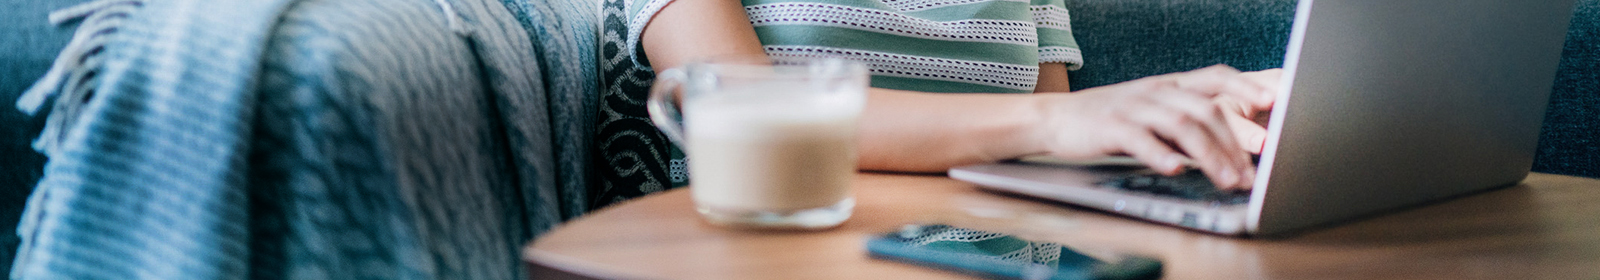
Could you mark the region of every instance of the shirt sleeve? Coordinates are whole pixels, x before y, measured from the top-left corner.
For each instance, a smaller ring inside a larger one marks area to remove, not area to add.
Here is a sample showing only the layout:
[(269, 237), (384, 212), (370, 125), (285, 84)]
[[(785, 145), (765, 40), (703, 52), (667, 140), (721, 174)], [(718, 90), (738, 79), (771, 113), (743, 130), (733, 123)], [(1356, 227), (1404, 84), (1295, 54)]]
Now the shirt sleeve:
[(650, 66), (640, 43), (642, 36), (642, 31), (659, 11), (673, 0), (620, 0), (627, 4), (624, 8), (624, 14), (627, 30), (626, 36), (625, 51), (630, 53), (629, 57), (637, 65), (648, 67)]
[(1064, 63), (1069, 70), (1077, 70), (1081, 68), (1084, 62), (1078, 45), (1072, 34), (1069, 14), (1062, 0), (1031, 0), (1030, 11), (1036, 25), (1038, 37), (1038, 54), (1040, 63)]

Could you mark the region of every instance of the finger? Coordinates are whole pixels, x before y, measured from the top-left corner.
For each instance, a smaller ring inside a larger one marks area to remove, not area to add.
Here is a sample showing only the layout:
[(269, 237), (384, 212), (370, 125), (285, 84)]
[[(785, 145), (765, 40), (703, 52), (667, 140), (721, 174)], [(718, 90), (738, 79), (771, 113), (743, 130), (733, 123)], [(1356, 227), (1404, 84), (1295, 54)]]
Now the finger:
[(1192, 74), (1218, 76), (1234, 76), (1242, 73), (1242, 72), (1230, 66), (1223, 64), (1214, 65), (1186, 72)]
[(1221, 95), (1234, 96), (1259, 110), (1268, 110), (1276, 99), (1276, 92), (1281, 81), (1282, 69), (1273, 69), (1251, 72), (1241, 72), (1231, 67), (1224, 65), (1217, 65), (1174, 75), (1170, 78), (1182, 88), (1196, 91), (1207, 96), (1217, 96)]
[[(1224, 109), (1209, 100), (1190, 95), (1178, 94), (1173, 95), (1160, 97), (1162, 104), (1172, 109), (1187, 113), (1191, 119), (1200, 123), (1210, 134), (1214, 138), (1208, 142), (1219, 146), (1230, 166), (1236, 167), (1237, 174), (1242, 178), (1249, 178), (1247, 170), (1251, 170), (1253, 166), (1249, 156), (1252, 150), (1259, 154), (1259, 144), (1252, 149), (1241, 144), (1247, 141), (1255, 141), (1254, 138), (1238, 138), (1239, 134), (1231, 123), (1234, 119), (1247, 119), (1240, 115), (1239, 111), (1254, 111), (1248, 108), (1242, 108)], [(1248, 130), (1256, 124), (1245, 124), (1244, 129)], [(1234, 107), (1243, 106), (1235, 103)], [(1265, 135), (1264, 130), (1259, 134)], [(1252, 137), (1256, 135), (1246, 135)]]
[[(1229, 97), (1242, 102), (1254, 111), (1270, 109), (1272, 104), (1276, 99), (1276, 86), (1282, 70), (1272, 70), (1252, 72), (1242, 72), (1224, 65), (1219, 65), (1192, 71), (1181, 83), (1186, 85), (1185, 89), (1201, 91), (1216, 91), (1203, 93), (1204, 95), (1220, 97)], [(1197, 79), (1204, 79), (1217, 82), (1215, 83), (1205, 83)]]
[(1213, 97), (1220, 94), (1229, 93), (1236, 90), (1229, 90), (1231, 85), (1233, 87), (1245, 86), (1241, 84), (1237, 85), (1233, 85), (1240, 74), (1238, 70), (1228, 66), (1220, 64), (1179, 74), (1173, 76), (1179, 88), (1201, 94), (1208, 97)]
[(1245, 101), (1240, 101), (1237, 97), (1229, 96), (1218, 96), (1212, 99), (1214, 103), (1226, 113), (1235, 114), (1249, 118), (1253, 118), (1261, 112), (1255, 109), (1253, 105)]
[(1114, 141), (1109, 143), (1113, 150), (1119, 150), (1145, 164), (1152, 169), (1164, 175), (1177, 175), (1184, 168), (1183, 163), (1187, 158), (1176, 151), (1150, 131), (1141, 129), (1130, 129), (1123, 132), (1121, 137), (1114, 137)]
[(1265, 127), (1254, 120), (1238, 115), (1228, 114), (1227, 119), (1229, 127), (1233, 132), (1234, 138), (1239, 144), (1241, 148), (1252, 154), (1260, 154), (1264, 145), (1267, 134)]
[(1226, 80), (1219, 78), (1229, 76), (1228, 71), (1232, 68), (1225, 68), (1215, 66), (1186, 72), (1174, 73), (1143, 78), (1129, 82), (1131, 84), (1137, 84), (1145, 87), (1139, 91), (1158, 91), (1176, 89), (1210, 98), (1215, 96)]
[(1222, 86), (1218, 94), (1218, 98), (1227, 97), (1244, 106), (1252, 112), (1257, 110), (1270, 108), (1273, 101), (1275, 101), (1275, 91), (1257, 80), (1244, 75), (1240, 75), (1234, 77)]
[(1263, 114), (1247, 105), (1236, 101), (1230, 97), (1220, 96), (1214, 100), (1223, 112), (1234, 139), (1248, 152), (1255, 154), (1260, 154), (1266, 135), (1265, 128), (1269, 114)]
[(1249, 72), (1241, 74), (1244, 81), (1254, 84), (1263, 89), (1260, 99), (1254, 100), (1250, 100), (1252, 105), (1255, 105), (1257, 110), (1263, 110), (1270, 109), (1272, 105), (1275, 101), (1282, 82), (1283, 72), (1282, 68), (1275, 68), (1261, 71)]
[(1194, 160), (1199, 166), (1219, 187), (1228, 188), (1237, 186), (1241, 181), (1243, 167), (1235, 157), (1246, 155), (1231, 141), (1223, 141), (1204, 126), (1203, 122), (1195, 120), (1188, 114), (1168, 109), (1151, 107), (1131, 115), (1132, 121), (1151, 130), (1160, 138), (1173, 142), (1177, 148)]
[[(1187, 118), (1198, 123), (1214, 137), (1218, 144), (1225, 145), (1231, 145), (1239, 142), (1235, 136), (1235, 132), (1231, 128), (1228, 116), (1239, 114), (1235, 112), (1228, 112), (1217, 105), (1213, 101), (1191, 95), (1177, 94), (1157, 97), (1157, 101), (1168, 108), (1188, 114)], [(1245, 164), (1248, 159), (1247, 155), (1230, 159), (1232, 165)]]

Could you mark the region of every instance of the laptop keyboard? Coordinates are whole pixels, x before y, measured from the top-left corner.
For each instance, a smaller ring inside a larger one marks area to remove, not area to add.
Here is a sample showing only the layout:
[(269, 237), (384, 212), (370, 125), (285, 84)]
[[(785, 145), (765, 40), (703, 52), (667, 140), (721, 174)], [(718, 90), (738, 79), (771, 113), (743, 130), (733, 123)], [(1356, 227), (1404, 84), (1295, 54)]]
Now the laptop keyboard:
[(1142, 192), (1162, 196), (1183, 199), (1215, 202), (1226, 205), (1243, 204), (1248, 203), (1250, 199), (1250, 191), (1230, 191), (1217, 189), (1203, 172), (1197, 169), (1192, 169), (1174, 176), (1168, 176), (1157, 174), (1140, 174), (1112, 178), (1099, 182), (1099, 186), (1137, 192)]

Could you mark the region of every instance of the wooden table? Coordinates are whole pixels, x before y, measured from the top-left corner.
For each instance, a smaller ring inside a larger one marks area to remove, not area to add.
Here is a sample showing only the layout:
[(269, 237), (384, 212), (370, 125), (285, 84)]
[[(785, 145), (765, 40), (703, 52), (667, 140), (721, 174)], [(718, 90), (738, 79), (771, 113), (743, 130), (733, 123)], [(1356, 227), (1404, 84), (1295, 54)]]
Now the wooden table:
[(1241, 279), (1271, 278), (1438, 279), (1480, 278), (1499, 279), (1593, 279), (1600, 276), (1600, 180), (1536, 173), (1517, 186), (1270, 240), (1223, 237), (1154, 224), (1073, 207), (981, 191), (948, 177), (861, 173), (856, 180), (857, 207), (854, 216), (839, 228), (817, 232), (767, 232), (734, 230), (711, 226), (698, 218), (686, 189), (667, 191), (597, 211), (551, 231), (523, 250), (534, 279), (580, 276), (601, 278), (730, 279), (785, 278), (822, 279), (949, 279), (967, 276), (866, 257), (864, 239), (911, 222), (938, 222), (1015, 233), (1024, 237), (1096, 250), (1119, 250), (1163, 258), (1168, 278)]

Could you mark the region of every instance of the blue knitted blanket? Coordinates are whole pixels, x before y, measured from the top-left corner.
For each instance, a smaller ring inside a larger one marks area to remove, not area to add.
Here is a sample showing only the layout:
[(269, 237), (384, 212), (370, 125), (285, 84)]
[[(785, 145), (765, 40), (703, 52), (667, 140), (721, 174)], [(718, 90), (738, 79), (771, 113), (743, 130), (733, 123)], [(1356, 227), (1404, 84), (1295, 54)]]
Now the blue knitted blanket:
[[(100, 6), (80, 10), (85, 29), (102, 22), (78, 51), (54, 79), (44, 79), (18, 106), (51, 114), (50, 126), (36, 146), (50, 157), (44, 176), (31, 197), (18, 230), (22, 240), (12, 278), (169, 279), (293, 278), (300, 279), (520, 279), (519, 246), (562, 220), (582, 214), (588, 172), (584, 165), (587, 115), (568, 116), (594, 103), (592, 78), (577, 61), (594, 57), (570, 31), (594, 27), (550, 25), (550, 21), (592, 18), (594, 10), (555, 13), (520, 1), (450, 0), (107, 0)], [(558, 45), (534, 45), (531, 36), (564, 36)]]

